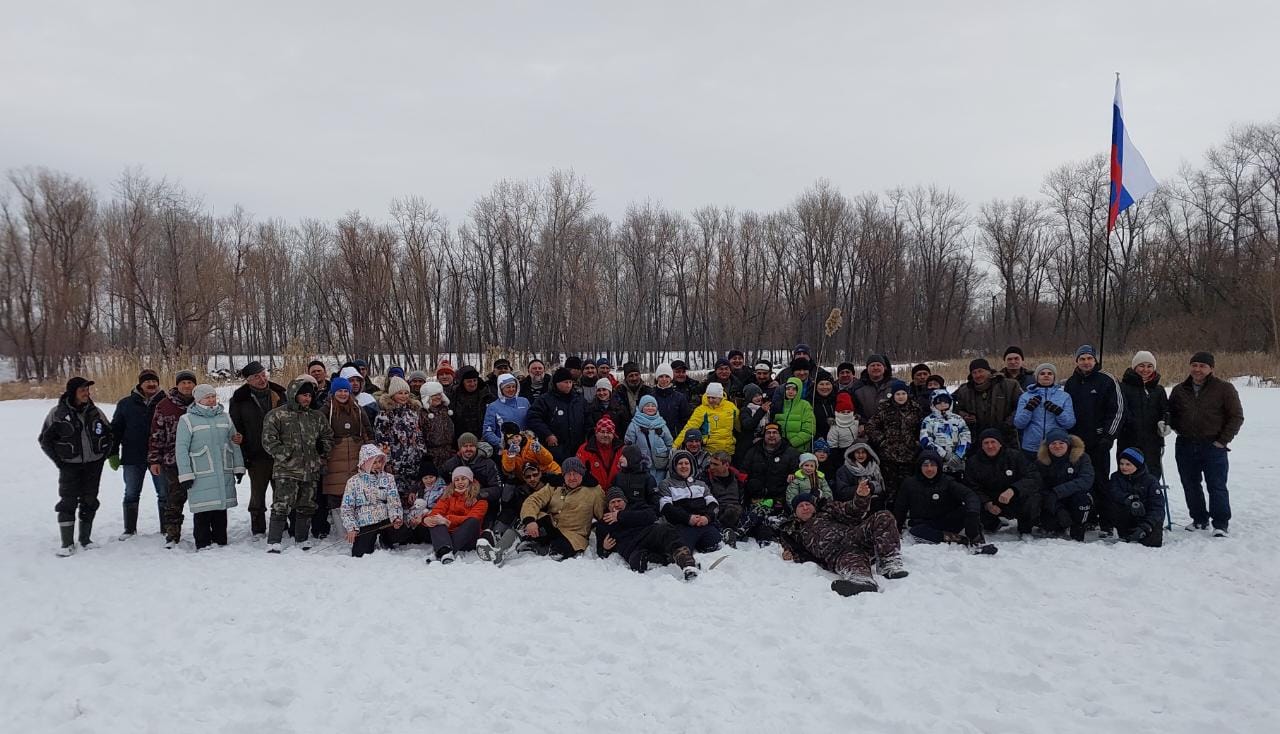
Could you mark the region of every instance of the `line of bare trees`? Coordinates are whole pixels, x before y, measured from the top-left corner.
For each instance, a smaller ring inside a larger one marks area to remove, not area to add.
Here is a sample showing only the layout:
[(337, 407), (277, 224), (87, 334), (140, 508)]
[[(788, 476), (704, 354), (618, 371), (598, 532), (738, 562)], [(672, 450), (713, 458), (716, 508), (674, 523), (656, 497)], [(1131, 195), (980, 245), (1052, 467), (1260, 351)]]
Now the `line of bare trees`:
[(239, 208), (215, 217), (199, 198), (168, 181), (127, 170), (105, 196), (72, 175), (40, 168), (9, 171), (0, 202), (0, 351), (15, 358), (19, 378), (44, 379), (74, 369), (83, 355), (112, 346), (152, 355), (275, 354), (294, 343), (328, 354), (385, 355), (409, 366), (430, 366), (447, 353), (563, 355), (605, 353), (650, 364), (671, 351), (703, 364), (730, 347), (781, 352), (800, 340), (811, 343), (825, 361), (883, 351), (900, 360), (994, 350), (1012, 342), (1042, 353), (1100, 338), (1105, 303), (1107, 351), (1138, 344), (1161, 349), (1222, 348), (1280, 351), (1280, 127), (1279, 121), (1236, 127), (1195, 166), (1167, 177), (1161, 190), (1122, 216), (1116, 233), (1107, 237), (1108, 165), (1104, 155), (1063, 165), (1048, 173), (1039, 195), (970, 206), (954, 193), (929, 186), (849, 196), (821, 179), (780, 210), (765, 213), (707, 206), (684, 214), (646, 200), (614, 220), (594, 209), (592, 190), (572, 171), (554, 171), (539, 181), (499, 181), (456, 227), (420, 197), (395, 199), (383, 219), (351, 211), (335, 221), (258, 219)]

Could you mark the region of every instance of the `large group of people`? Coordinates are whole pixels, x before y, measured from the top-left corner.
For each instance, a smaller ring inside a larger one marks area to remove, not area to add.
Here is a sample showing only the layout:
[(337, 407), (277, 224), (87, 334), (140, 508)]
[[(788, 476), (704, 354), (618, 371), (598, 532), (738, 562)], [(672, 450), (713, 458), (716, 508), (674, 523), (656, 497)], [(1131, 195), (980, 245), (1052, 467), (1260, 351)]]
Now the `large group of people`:
[(818, 562), (838, 577), (831, 587), (842, 595), (876, 589), (875, 572), (887, 579), (902, 578), (901, 533), (921, 542), (961, 544), (977, 555), (997, 552), (989, 534), (1001, 531), (1085, 539), (1089, 532), (1151, 547), (1162, 546), (1167, 501), (1162, 460), (1166, 436), (1176, 431), (1175, 457), (1192, 522), (1186, 529), (1227, 536), (1231, 514), (1227, 484), (1229, 446), (1244, 422), (1236, 388), (1215, 376), (1212, 353), (1193, 354), (1188, 376), (1166, 393), (1151, 352), (1137, 351), (1120, 381), (1102, 371), (1093, 347), (1081, 345), (1065, 381), (1052, 363), (1027, 369), (1021, 348), (1010, 346), (998, 371), (982, 358), (970, 362), (967, 380), (950, 393), (928, 364), (917, 364), (900, 380), (886, 355), (871, 354), (860, 371), (848, 361), (829, 371), (819, 366), (807, 345), (799, 344), (787, 364), (748, 363), (742, 350), (730, 351), (699, 381), (683, 360), (658, 365), (648, 380), (634, 361), (621, 365), (619, 380), (609, 360), (569, 357), (553, 369), (534, 358), (518, 376), (507, 359), (497, 359), (485, 377), (473, 366), (440, 362), (434, 374), (392, 366), (376, 381), (367, 362), (356, 358), (335, 371), (319, 359), (286, 385), (275, 383), (262, 363), (249, 362), (225, 409), (213, 387), (182, 370), (166, 392), (157, 373), (146, 369), (110, 419), (92, 402), (90, 380), (75, 376), (43, 424), (38, 443), (59, 469), (60, 556), (90, 547), (103, 463), (124, 471), (124, 540), (135, 535), (144, 478), (152, 477), (166, 548), (180, 544), (185, 510), (191, 512), (196, 549), (227, 544), (227, 511), (237, 505), (237, 485), (248, 475), (250, 533), (272, 553), (283, 553), (287, 535), (301, 551), (332, 535), (342, 537), (356, 558), (383, 548), (422, 545), (428, 562), (447, 564), (466, 551), (499, 565), (516, 553), (568, 559), (594, 547), (601, 558), (617, 553), (633, 571), (674, 563), (688, 580), (698, 575), (696, 556), (744, 542), (780, 545), (785, 559)]

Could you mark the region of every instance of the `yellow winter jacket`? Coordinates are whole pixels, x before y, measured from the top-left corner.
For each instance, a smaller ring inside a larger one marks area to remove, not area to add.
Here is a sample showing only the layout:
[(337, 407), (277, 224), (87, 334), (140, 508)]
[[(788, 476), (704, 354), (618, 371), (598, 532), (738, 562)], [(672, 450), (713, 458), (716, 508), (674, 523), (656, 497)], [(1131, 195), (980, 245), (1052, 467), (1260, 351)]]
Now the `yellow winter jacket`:
[(708, 452), (725, 451), (732, 455), (736, 447), (735, 433), (739, 428), (739, 408), (727, 399), (722, 399), (719, 406), (713, 408), (709, 403), (708, 396), (704, 395), (701, 403), (694, 411), (684, 428), (676, 439), (674, 445), (676, 449), (683, 447), (687, 432), (692, 429), (697, 429), (702, 433), (704, 447)]

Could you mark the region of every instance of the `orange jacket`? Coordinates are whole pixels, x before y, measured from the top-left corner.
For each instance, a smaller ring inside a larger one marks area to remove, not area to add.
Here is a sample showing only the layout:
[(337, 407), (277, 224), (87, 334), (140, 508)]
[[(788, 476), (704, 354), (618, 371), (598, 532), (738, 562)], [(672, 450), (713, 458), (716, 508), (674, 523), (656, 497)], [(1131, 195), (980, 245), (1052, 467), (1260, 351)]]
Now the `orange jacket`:
[(453, 533), (465, 520), (473, 518), (482, 523), (487, 511), (487, 501), (479, 498), (472, 507), (467, 507), (465, 501), (465, 493), (454, 492), (451, 488), (437, 502), (429, 514), (443, 516), (448, 520), (448, 530)]

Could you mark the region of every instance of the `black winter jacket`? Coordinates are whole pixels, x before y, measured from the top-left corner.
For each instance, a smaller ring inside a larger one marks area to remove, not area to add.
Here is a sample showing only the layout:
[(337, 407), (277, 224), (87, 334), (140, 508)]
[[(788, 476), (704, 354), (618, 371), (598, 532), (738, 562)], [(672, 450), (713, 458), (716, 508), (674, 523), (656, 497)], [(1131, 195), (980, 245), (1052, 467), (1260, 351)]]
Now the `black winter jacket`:
[(1064, 390), (1071, 396), (1076, 422), (1070, 432), (1082, 439), (1088, 449), (1105, 444), (1110, 445), (1118, 432), (1123, 421), (1124, 402), (1118, 384), (1112, 376), (1102, 371), (1100, 362), (1095, 369), (1086, 375), (1077, 368), (1064, 385)]
[[(233, 393), (229, 401), (228, 412), (237, 432), (241, 433), (243, 438), (241, 448), (245, 466), (250, 468), (255, 461), (270, 461), (271, 457), (265, 451), (262, 446), (262, 433), (265, 416), (270, 410), (263, 410), (253, 395), (253, 390), (248, 384), (244, 384)], [(285, 405), (285, 388), (273, 382), (268, 382), (268, 392), (274, 394), (272, 401), (273, 408)]]
[(964, 483), (976, 492), (982, 502), (995, 502), (997, 497), (1007, 489), (1013, 489), (1017, 498), (1036, 494), (1040, 490), (1041, 482), (1040, 477), (1023, 451), (1007, 444), (995, 457), (988, 457), (979, 445), (966, 456)]
[(115, 451), (116, 446), (109, 422), (104, 414), (91, 400), (79, 407), (72, 406), (74, 396), (63, 393), (57, 404), (47, 415), (38, 438), (41, 449), (56, 465), (67, 464), (85, 464), (102, 461)]
[(747, 474), (744, 501), (752, 502), (771, 498), (774, 502), (773, 512), (781, 512), (785, 510), (786, 489), (792, 473), (799, 467), (799, 453), (784, 439), (775, 450), (770, 451), (762, 440), (746, 452), (741, 469)]
[(903, 481), (895, 502), (894, 515), (900, 528), (906, 526), (909, 521), (925, 521), (940, 518), (962, 507), (966, 515), (978, 515), (981, 506), (979, 498), (973, 490), (941, 471), (932, 479), (926, 479), (918, 469), (915, 475)]
[(157, 390), (149, 400), (143, 397), (140, 386), (136, 386), (130, 394), (117, 402), (111, 421), (112, 434), (118, 442), (121, 464), (131, 466), (146, 466), (152, 414), (157, 403), (167, 395), (163, 390)]
[(1169, 418), (1168, 398), (1165, 389), (1160, 383), (1160, 377), (1157, 372), (1150, 383), (1143, 383), (1142, 379), (1132, 368), (1123, 374), (1120, 386), (1124, 404), (1123, 421), (1117, 437), (1117, 451), (1137, 447), (1148, 461), (1158, 461), (1166, 441), (1160, 434), (1157, 425), (1161, 420), (1168, 424)]
[(540, 397), (532, 403), (526, 417), (527, 428), (535, 433), (543, 445), (547, 445), (547, 440), (553, 435), (557, 437), (559, 445), (554, 447), (547, 446), (558, 463), (573, 455), (585, 440), (587, 434), (586, 423), (586, 402), (575, 388), (566, 395), (554, 389)]

